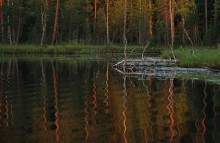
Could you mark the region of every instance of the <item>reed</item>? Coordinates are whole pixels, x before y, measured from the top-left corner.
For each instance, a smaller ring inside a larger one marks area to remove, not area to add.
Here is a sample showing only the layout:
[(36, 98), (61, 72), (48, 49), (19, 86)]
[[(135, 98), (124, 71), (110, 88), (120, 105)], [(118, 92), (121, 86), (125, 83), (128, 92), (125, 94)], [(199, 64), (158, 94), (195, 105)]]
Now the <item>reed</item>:
[[(177, 65), (179, 66), (190, 67), (220, 67), (220, 49), (216, 49), (200, 47), (200, 48), (195, 49), (193, 50), (190, 48), (185, 48), (175, 49), (174, 52), (175, 57), (178, 59)], [(172, 54), (171, 50), (167, 49), (163, 51), (161, 56), (164, 58), (172, 58)]]
[[(38, 45), (0, 45), (0, 53), (3, 54), (42, 54), (83, 54), (102, 53), (120, 53), (124, 52), (123, 46), (121, 45), (108, 45), (110, 46), (102, 45), (51, 45), (43, 47), (41, 47)], [(143, 51), (144, 47), (145, 46), (134, 46), (130, 45), (132, 46), (128, 46), (127, 51), (129, 53), (140, 53)], [(145, 51), (147, 52), (158, 52), (161, 50), (158, 48), (150, 48)]]

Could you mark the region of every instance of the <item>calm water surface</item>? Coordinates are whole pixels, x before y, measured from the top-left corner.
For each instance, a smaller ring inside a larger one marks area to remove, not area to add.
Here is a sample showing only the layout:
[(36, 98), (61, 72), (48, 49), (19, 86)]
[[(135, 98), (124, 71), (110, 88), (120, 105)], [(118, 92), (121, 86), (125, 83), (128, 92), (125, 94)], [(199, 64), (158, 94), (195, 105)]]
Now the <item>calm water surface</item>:
[(169, 78), (160, 78), (148, 75), (142, 77), (130, 76), (126, 76), (119, 73), (112, 68), (113, 61), (95, 57), (93, 58), (79, 56), (77, 57), (57, 57), (53, 58), (39, 57), (31, 58), (1, 57), (0, 64), (0, 143), (8, 142), (11, 143), (17, 142), (38, 143), (72, 142), (77, 143), (138, 143), (157, 142), (204, 143), (220, 142), (220, 85), (216, 83), (204, 79), (194, 78), (177, 78), (173, 76)]

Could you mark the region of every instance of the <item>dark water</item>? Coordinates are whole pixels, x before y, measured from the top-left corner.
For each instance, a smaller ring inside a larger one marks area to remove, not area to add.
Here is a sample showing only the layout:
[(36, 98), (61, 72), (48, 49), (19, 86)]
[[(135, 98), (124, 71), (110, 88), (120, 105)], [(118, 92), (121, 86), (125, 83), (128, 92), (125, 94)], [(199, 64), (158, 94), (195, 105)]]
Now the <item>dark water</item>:
[(136, 143), (159, 142), (198, 143), (205, 143), (220, 142), (220, 85), (204, 79), (182, 78), (159, 78), (152, 76), (146, 76), (142, 78), (121, 75), (111, 67), (112, 61), (103, 60), (99, 58), (66, 57), (48, 58), (43, 57), (31, 58), (1, 57), (0, 66), (0, 143), (8, 142), (11, 143), (17, 142), (38, 143), (72, 142), (77, 143), (82, 143), (86, 142), (91, 143)]

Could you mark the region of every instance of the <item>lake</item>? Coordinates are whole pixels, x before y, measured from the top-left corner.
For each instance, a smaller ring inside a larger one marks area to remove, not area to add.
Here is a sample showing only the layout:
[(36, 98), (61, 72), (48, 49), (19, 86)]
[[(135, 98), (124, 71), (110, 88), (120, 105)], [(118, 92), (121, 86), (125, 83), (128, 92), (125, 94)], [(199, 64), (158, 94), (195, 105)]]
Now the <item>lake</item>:
[(0, 142), (15, 143), (15, 142), (40, 143), (70, 142), (79, 143), (136, 143), (159, 142), (196, 143), (205, 143), (220, 142), (220, 85), (219, 74), (215, 75), (198, 70), (178, 72), (183, 70), (164, 72), (159, 73), (154, 69), (146, 74), (124, 74), (112, 68), (113, 64), (121, 58), (117, 55), (78, 55), (74, 56), (52, 56), (30, 57), (0, 56)]

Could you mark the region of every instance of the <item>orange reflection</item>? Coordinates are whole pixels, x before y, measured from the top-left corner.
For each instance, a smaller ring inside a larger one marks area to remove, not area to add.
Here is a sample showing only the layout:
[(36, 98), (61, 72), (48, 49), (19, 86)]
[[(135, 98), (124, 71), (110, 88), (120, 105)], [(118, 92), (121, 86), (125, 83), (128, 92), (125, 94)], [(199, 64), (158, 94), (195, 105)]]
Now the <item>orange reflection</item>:
[(57, 82), (56, 71), (54, 63), (52, 65), (53, 76), (54, 88), (55, 103), (56, 114), (55, 112), (56, 120), (55, 122), (56, 126), (56, 142), (59, 142), (60, 141), (59, 128), (60, 128), (59, 123), (59, 114), (58, 101), (58, 97), (57, 86)]
[(127, 102), (126, 98), (127, 94), (126, 83), (126, 77), (122, 78), (124, 79), (124, 85), (123, 83), (124, 91), (123, 102), (123, 106), (124, 110), (122, 114), (124, 118), (123, 123), (124, 130), (123, 133), (124, 142), (127, 143), (126, 134), (127, 129), (126, 122), (127, 119), (126, 114), (127, 107), (126, 106), (126, 102)]
[(106, 113), (108, 113), (108, 109), (107, 108), (109, 104), (108, 101), (108, 85), (109, 87), (108, 82), (109, 78), (108, 73), (109, 75), (108, 71), (109, 67), (107, 63), (106, 79), (106, 83), (105, 81), (106, 85), (105, 90), (105, 97), (104, 102), (106, 106)]
[(205, 122), (206, 118), (206, 115), (205, 110), (207, 106), (207, 104), (205, 100), (206, 100), (207, 96), (206, 87), (207, 89), (207, 84), (205, 81), (204, 93), (205, 97), (204, 95), (203, 101), (204, 107), (202, 111), (202, 112), (204, 116), (203, 121), (202, 119), (202, 124), (203, 128), (202, 137), (203, 143), (205, 143), (205, 137), (204, 137), (206, 130)]
[(96, 99), (97, 101), (96, 95), (97, 91), (96, 93), (96, 78), (95, 80), (96, 76), (95, 75), (93, 82), (93, 101), (92, 102), (94, 106), (93, 106), (92, 110), (94, 114), (94, 118), (93, 116), (94, 120), (93, 118), (93, 123), (96, 123), (96, 116), (95, 118), (96, 114), (96, 106), (97, 108)]
[(86, 114), (85, 119), (85, 123), (86, 123), (85, 127), (86, 135), (85, 142), (87, 143), (88, 141), (89, 132), (88, 129), (88, 110), (87, 112), (88, 108), (88, 104), (86, 103), (85, 102), (86, 107), (84, 111), (85, 111)]
[(171, 133), (170, 142), (172, 142), (175, 134), (174, 129), (173, 129), (175, 121), (173, 115), (174, 115), (173, 100), (173, 79), (170, 79), (170, 83), (169, 92), (170, 93), (168, 97), (169, 103), (167, 109), (168, 107), (170, 119), (171, 123), (170, 124), (170, 128), (169, 126)]

